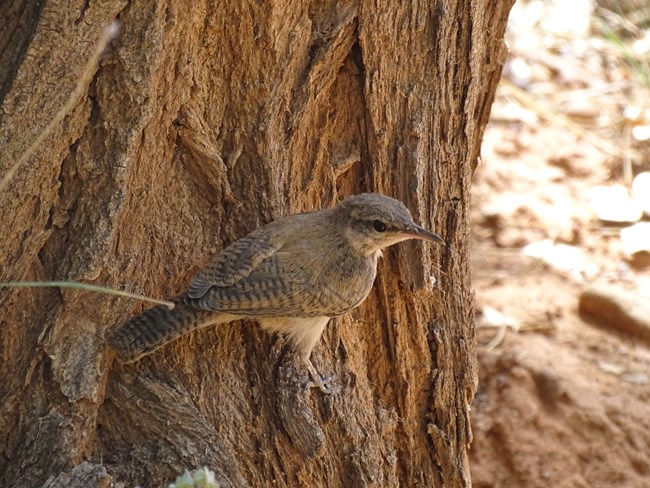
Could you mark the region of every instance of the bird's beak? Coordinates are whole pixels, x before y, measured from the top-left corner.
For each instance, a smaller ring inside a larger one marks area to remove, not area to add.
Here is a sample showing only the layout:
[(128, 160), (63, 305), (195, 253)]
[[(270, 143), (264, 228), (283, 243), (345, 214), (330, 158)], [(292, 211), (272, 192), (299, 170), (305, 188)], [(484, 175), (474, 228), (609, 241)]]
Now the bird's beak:
[(445, 244), (445, 241), (437, 234), (433, 232), (423, 228), (415, 224), (411, 224), (404, 229), (401, 233), (404, 237), (430, 241)]

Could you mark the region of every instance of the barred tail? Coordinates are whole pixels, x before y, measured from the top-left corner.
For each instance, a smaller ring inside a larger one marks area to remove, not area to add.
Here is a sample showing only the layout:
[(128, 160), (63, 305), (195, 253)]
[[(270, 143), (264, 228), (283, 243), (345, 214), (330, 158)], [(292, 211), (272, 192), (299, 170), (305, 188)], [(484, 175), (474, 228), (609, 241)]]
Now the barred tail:
[(192, 308), (184, 303), (184, 297), (180, 296), (172, 300), (175, 305), (173, 311), (164, 305), (158, 305), (130, 319), (110, 334), (109, 343), (116, 352), (120, 362), (126, 363), (133, 362), (187, 333), (210, 323), (219, 322), (217, 313)]

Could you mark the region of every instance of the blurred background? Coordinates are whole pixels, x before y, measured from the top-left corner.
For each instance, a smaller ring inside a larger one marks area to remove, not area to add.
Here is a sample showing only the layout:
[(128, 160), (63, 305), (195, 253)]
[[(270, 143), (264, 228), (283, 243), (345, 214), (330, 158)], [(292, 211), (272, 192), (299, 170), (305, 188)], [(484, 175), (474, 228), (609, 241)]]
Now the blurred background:
[(646, 0), (528, 0), (518, 0), (511, 13), (507, 38), (509, 53), (482, 148), (482, 161), (475, 174), (473, 189), (473, 264), (477, 306), (480, 382), (473, 408), (474, 441), (470, 451), (474, 487), (650, 487), (650, 3)]

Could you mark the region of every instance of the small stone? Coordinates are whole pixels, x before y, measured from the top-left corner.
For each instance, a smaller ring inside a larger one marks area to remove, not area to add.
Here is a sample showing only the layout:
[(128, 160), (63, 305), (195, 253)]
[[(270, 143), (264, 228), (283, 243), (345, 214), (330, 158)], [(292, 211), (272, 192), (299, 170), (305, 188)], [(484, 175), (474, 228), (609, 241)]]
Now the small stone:
[(590, 193), (592, 207), (596, 215), (600, 220), (608, 222), (636, 222), (641, 218), (642, 214), (641, 210), (623, 185), (614, 185), (610, 186), (595, 186)]
[(579, 309), (581, 313), (586, 315), (606, 327), (636, 336), (650, 343), (650, 299), (639, 294), (622, 289), (617, 286), (606, 284), (597, 284), (588, 288), (581, 294), (579, 302)]
[(635, 177), (632, 183), (632, 196), (635, 202), (646, 215), (650, 215), (650, 172), (642, 172)]

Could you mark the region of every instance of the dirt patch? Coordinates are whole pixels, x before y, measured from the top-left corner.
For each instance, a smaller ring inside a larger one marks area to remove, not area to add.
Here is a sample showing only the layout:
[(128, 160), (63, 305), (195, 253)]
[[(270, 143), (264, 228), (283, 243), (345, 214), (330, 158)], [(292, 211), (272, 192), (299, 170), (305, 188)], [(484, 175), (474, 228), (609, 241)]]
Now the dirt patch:
[[(650, 349), (648, 343), (581, 317), (578, 311), (579, 294), (594, 281), (612, 283), (643, 296), (649, 288), (649, 271), (624, 253), (619, 231), (630, 224), (606, 225), (596, 217), (589, 198), (595, 185), (627, 184), (626, 179), (650, 168), (641, 143), (626, 136), (625, 126), (612, 121), (623, 120), (629, 94), (648, 90), (634, 81), (634, 74), (625, 75), (625, 61), (602, 49), (580, 51), (578, 43), (597, 45), (603, 39), (593, 34), (593, 25), (579, 36), (550, 42), (548, 30), (518, 33), (511, 58), (527, 63), (529, 78), (523, 81), (509, 68), (505, 69), (506, 86), (500, 89), (483, 145), (483, 162), (476, 173), (473, 198), (473, 255), (474, 283), (477, 294), (480, 384), (473, 408), (474, 441), (469, 452), (473, 482), (476, 487), (644, 487), (650, 484)], [(521, 37), (537, 35), (534, 54), (520, 47)], [(627, 96), (611, 89), (625, 79)], [(516, 97), (522, 92), (531, 96), (528, 102)]]

